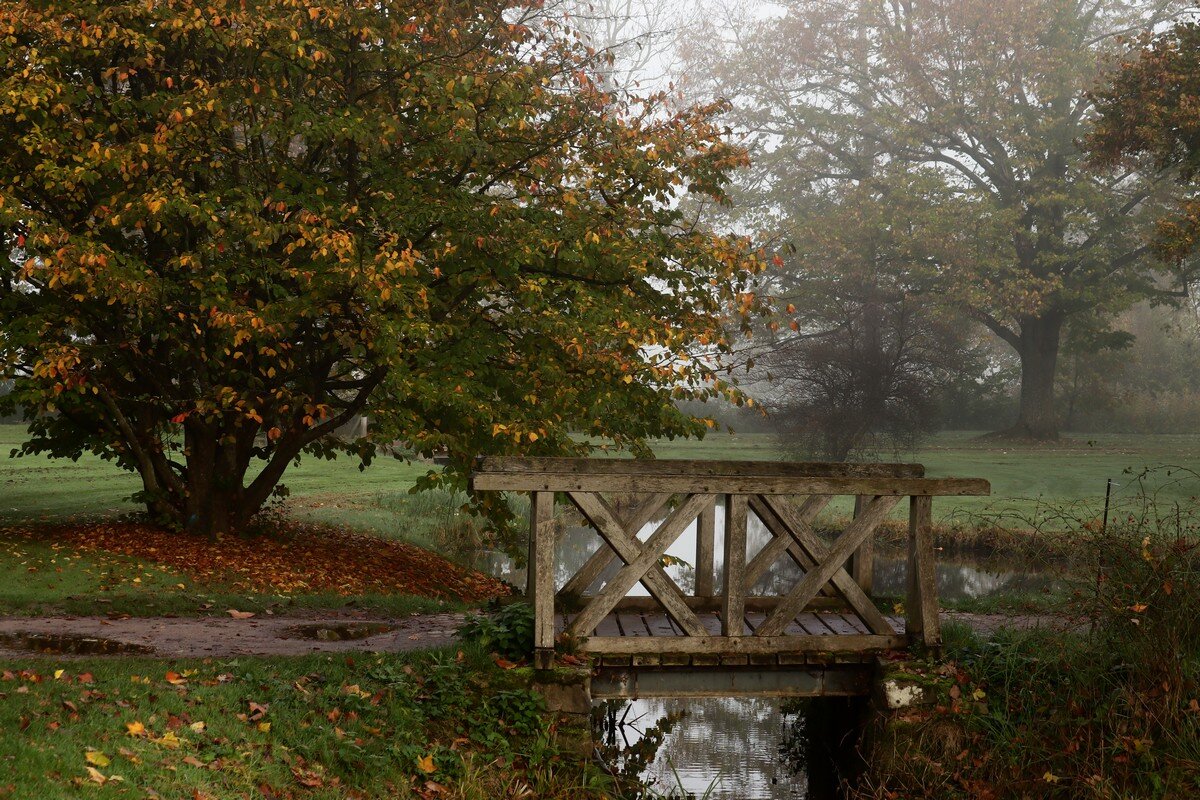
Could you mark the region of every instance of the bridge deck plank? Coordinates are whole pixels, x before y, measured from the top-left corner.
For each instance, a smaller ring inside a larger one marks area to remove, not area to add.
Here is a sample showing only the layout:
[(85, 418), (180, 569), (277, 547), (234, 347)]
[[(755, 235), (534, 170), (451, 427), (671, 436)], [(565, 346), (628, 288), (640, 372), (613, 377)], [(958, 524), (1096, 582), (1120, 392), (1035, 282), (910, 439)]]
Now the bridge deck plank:
[[(599, 622), (594, 632), (595, 637), (609, 639), (616, 638), (647, 638), (646, 653), (655, 652), (654, 640), (678, 640), (687, 638), (678, 625), (664, 612), (635, 612), (623, 611), (610, 614)], [(870, 632), (854, 614), (820, 611), (800, 613), (785, 629), (785, 635), (810, 637), (815, 636), (835, 638), (846, 636), (857, 637)], [(719, 612), (703, 612), (697, 615), (700, 622), (711, 636), (719, 636), (722, 628)], [(747, 612), (744, 616), (749, 636), (768, 616), (762, 612)], [(897, 635), (904, 634), (904, 619), (896, 615), (887, 615), (887, 620)], [(563, 632), (573, 615), (559, 613), (556, 617), (556, 632)], [(678, 652), (678, 645), (673, 644), (669, 648), (671, 652)], [(596, 655), (605, 655), (599, 651)]]

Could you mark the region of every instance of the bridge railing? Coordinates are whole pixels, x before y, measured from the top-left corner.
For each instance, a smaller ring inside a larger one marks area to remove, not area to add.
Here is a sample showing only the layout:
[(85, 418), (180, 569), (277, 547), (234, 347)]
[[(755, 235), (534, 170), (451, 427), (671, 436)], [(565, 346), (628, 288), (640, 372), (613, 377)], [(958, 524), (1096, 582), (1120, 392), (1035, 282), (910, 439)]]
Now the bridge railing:
[[(917, 645), (940, 646), (932, 521), (932, 497), (989, 494), (988, 482), (976, 479), (927, 479), (921, 465), (487, 457), (478, 459), (471, 480), (473, 489), (529, 492), (531, 501), (527, 595), (534, 606), (536, 664), (547, 668), (553, 661), (556, 612), (567, 605), (577, 610), (563, 632), (582, 642), (584, 651), (614, 655), (652, 652), (697, 655), (755, 655), (835, 650), (865, 651)], [(903, 499), (908, 498), (908, 579), (903, 636), (871, 600), (874, 532)], [(565, 496), (598, 533), (604, 543), (556, 593), (554, 583), (556, 560), (555, 494)], [(660, 606), (682, 635), (641, 638), (598, 634), (606, 617), (623, 610), (644, 610)], [(793, 622), (800, 613), (837, 607), (855, 614), (866, 631), (819, 637), (798, 632)], [(695, 589), (688, 595), (667, 573), (662, 564), (666, 551), (692, 523), (696, 522)], [(784, 593), (773, 597), (750, 596), (751, 587), (780, 559), (787, 557), (801, 569), (801, 578)], [(819, 514), (838, 496), (854, 497), (854, 516), (831, 542), (813, 529)], [(725, 499), (722, 581), (715, 578), (716, 507), (719, 496)], [(747, 527), (752, 512), (772, 536), (755, 554), (748, 554)], [(586, 594), (615, 559), (621, 565), (595, 594)], [(746, 624), (746, 611), (766, 612), (751, 631)], [(651, 596), (630, 598), (629, 591), (640, 581)], [(638, 535), (647, 524), (662, 519), (645, 540)], [(613, 503), (613, 496), (637, 498), (631, 503)]]

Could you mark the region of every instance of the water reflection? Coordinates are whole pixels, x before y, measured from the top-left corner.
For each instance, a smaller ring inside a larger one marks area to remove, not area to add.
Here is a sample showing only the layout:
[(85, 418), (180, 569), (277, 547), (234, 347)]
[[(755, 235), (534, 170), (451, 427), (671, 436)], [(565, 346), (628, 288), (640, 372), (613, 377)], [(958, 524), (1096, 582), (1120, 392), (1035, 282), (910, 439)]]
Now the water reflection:
[(686, 700), (640, 700), (618, 705), (615, 714), (602, 718), (598, 735), (604, 761), (613, 769), (629, 777), (639, 778), (655, 793), (674, 797), (753, 798), (760, 800), (792, 800), (809, 797), (807, 775), (791, 760), (783, 758), (782, 742), (802, 739), (803, 718), (798, 709), (786, 714), (777, 699), (708, 699)]
[(622, 778), (640, 780), (650, 797), (723, 798), (746, 800), (831, 800), (837, 796), (841, 779), (853, 768), (862, 706), (858, 701), (845, 698), (775, 699), (726, 699), (612, 701), (600, 704), (596, 710), (597, 740), (602, 760), (611, 771)]

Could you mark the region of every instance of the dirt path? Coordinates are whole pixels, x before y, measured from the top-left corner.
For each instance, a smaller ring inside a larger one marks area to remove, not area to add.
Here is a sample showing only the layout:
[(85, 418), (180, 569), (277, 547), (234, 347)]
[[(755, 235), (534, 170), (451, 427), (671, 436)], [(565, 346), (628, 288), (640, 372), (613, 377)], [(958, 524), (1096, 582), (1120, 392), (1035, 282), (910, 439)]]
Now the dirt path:
[(394, 652), (443, 646), (452, 642), (463, 615), (446, 613), (393, 618), (360, 615), (323, 613), (310, 615), (258, 616), (250, 619), (161, 617), (111, 619), (103, 617), (0, 618), (0, 659), (34, 655), (137, 655), (174, 658), (232, 657), (245, 655), (282, 656), (357, 651)]
[[(214, 617), (158, 617), (136, 618), (76, 617), (0, 618), (0, 659), (45, 655), (60, 658), (66, 656), (125, 655), (172, 658), (234, 657), (251, 655), (280, 656), (361, 651), (396, 652), (444, 646), (452, 643), (463, 615), (448, 613), (391, 618), (376, 616), (322, 613), (309, 615), (261, 616), (245, 619)], [(1071, 627), (1071, 623), (1061, 618), (1031, 615), (973, 614), (943, 611), (942, 620), (961, 622), (986, 635), (1001, 628)]]

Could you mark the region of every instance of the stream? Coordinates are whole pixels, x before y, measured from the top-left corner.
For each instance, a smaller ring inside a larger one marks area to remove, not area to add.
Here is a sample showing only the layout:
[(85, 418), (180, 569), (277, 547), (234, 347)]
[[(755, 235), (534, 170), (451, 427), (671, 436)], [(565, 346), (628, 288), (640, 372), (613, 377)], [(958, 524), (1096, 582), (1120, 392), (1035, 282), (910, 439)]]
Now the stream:
[[(716, 800), (830, 800), (837, 796), (838, 765), (846, 763), (848, 754), (830, 752), (829, 742), (842, 738), (837, 731), (857, 723), (857, 715), (844, 698), (790, 699), (717, 699), (608, 701), (595, 708), (597, 741), (608, 769), (642, 781), (653, 792), (648, 796)], [(1056, 585), (1058, 575), (1029, 569), (1028, 562), (1007, 561), (968, 552), (940, 553), (936, 573), (941, 600), (977, 599), (999, 594), (1036, 592)], [(600, 538), (590, 527), (569, 526), (559, 535), (555, 584), (560, 589), (599, 546)], [(907, 567), (903, 552), (877, 549), (874, 567), (875, 595), (904, 597)], [(665, 569), (686, 593), (695, 589), (696, 526), (694, 522), (667, 551), (670, 563)], [(769, 595), (785, 593), (803, 574), (790, 559), (781, 559), (758, 581), (750, 594)], [(524, 586), (526, 573), (500, 552), (491, 551), (479, 554), (478, 567), (517, 586)], [(752, 513), (748, 521), (748, 561), (772, 536)], [(716, 580), (719, 587), (722, 576), (723, 505), (717, 504)], [(613, 563), (592, 588), (593, 592), (619, 568)], [(639, 533), (645, 540), (659, 523), (653, 522)], [(629, 594), (645, 596), (648, 592), (638, 583)]]

